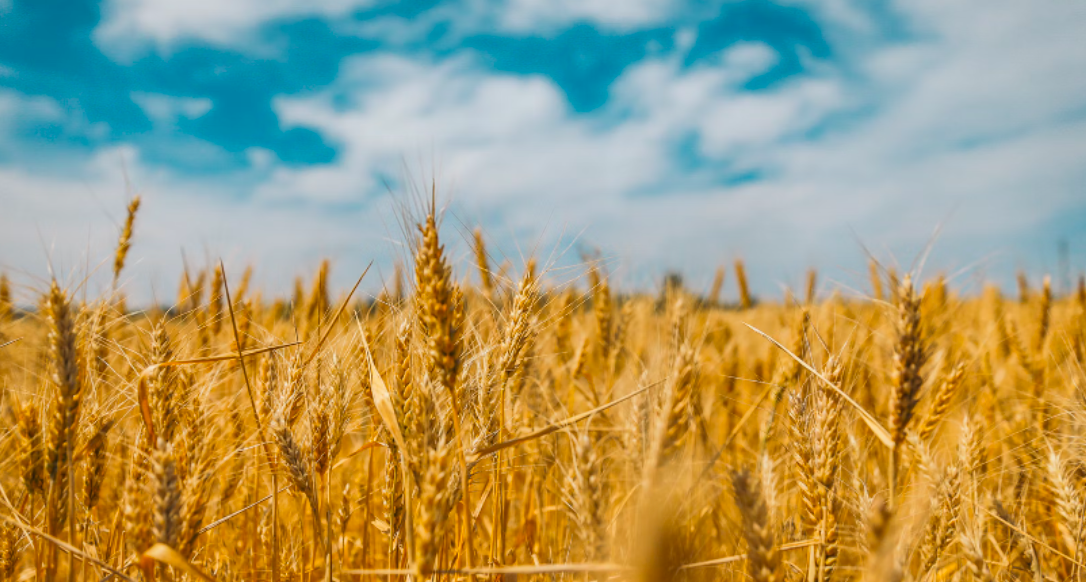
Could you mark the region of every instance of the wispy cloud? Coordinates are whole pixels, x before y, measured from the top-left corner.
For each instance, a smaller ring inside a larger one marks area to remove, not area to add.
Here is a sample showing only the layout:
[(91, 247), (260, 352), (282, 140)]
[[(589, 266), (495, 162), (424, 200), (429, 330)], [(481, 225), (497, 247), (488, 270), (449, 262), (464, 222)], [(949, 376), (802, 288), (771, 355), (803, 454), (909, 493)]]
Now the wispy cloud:
[(238, 0), (227, 1), (213, 0), (197, 0), (181, 3), (164, 0), (109, 0), (103, 4), (104, 19), (94, 32), (95, 39), (116, 53), (128, 54), (150, 45), (157, 49), (169, 52), (183, 42), (197, 40), (223, 46), (243, 47), (259, 39), (254, 36), (261, 26), (270, 22), (313, 17), (340, 18), (373, 3), (372, 0)]

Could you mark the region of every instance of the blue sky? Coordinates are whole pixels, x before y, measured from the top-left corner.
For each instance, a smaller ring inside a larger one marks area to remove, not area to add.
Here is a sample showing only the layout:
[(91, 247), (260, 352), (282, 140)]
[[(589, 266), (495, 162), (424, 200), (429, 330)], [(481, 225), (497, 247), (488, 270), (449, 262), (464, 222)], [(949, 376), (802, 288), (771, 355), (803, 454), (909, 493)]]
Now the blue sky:
[(940, 228), (927, 269), (954, 272), (964, 287), (985, 275), (1006, 282), (1016, 268), (1055, 272), (1057, 240), (1068, 240), (1076, 268), (1086, 266), (1086, 49), (1086, 5), (1077, 2), (996, 0), (663, 2), (656, 0), (462, 0), (391, 3), (372, 0), (0, 0), (0, 266), (32, 283), (50, 264), (75, 278), (108, 258), (126, 197), (137, 191), (145, 197), (130, 275), (132, 295), (171, 295), (183, 257), (192, 264), (223, 255), (232, 265), (256, 263), (259, 282), (279, 291), (326, 254), (335, 260), (334, 279), (344, 284), (372, 258), (386, 275), (393, 258), (403, 254), (396, 212), (406, 204), (405, 192), (434, 177), (449, 206), (445, 226), (454, 243), (477, 223), (485, 228), (498, 256), (517, 264), (533, 249), (563, 265), (578, 261), (578, 248), (599, 247), (625, 285), (650, 285), (665, 269), (682, 269), (694, 284), (704, 284), (716, 264), (743, 255), (758, 291), (769, 294), (799, 282), (807, 265), (847, 289), (864, 287), (865, 247), (882, 260), (908, 267)]

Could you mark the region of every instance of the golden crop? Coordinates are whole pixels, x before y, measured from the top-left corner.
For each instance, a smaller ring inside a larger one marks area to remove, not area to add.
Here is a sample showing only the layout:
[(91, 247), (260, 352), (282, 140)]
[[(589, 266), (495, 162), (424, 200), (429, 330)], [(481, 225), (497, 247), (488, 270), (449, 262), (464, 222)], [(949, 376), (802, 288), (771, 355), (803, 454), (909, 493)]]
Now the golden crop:
[[(705, 297), (674, 283), (658, 296), (616, 294), (602, 265), (588, 261), (585, 280), (559, 282), (530, 260), (516, 280), (491, 269), (482, 232), (473, 236), (479, 285), (446, 254), (432, 202), (407, 242), (414, 255), (412, 284), (398, 280), (373, 303), (329, 291), (329, 262), (322, 263), (308, 292), (299, 280), (292, 300), (266, 300), (216, 264), (186, 275), (173, 309), (129, 312), (120, 293), (83, 303), (55, 282), (15, 309), (9, 279), (0, 279), (0, 580), (352, 580), (423, 579), (864, 581), (1081, 580), (1086, 566), (1086, 399), (1086, 291), (1054, 298), (1047, 282), (1035, 293), (1023, 278), (1020, 299), (1007, 301), (993, 286), (977, 297), (958, 297), (941, 278), (922, 281), (872, 265), (871, 298), (815, 297), (815, 273), (809, 273), (805, 302), (760, 303), (749, 293), (742, 261), (734, 266), (742, 301), (721, 305), (722, 269)], [(124, 267), (140, 202), (134, 200), (113, 260), (115, 283)]]

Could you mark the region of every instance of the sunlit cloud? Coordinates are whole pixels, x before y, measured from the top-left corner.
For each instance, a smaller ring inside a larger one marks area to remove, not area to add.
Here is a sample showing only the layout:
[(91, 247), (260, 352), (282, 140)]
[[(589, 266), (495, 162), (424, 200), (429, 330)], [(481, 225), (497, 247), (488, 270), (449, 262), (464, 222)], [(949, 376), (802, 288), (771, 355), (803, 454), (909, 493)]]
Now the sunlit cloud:
[(70, 40), (33, 62), (13, 46), (35, 34), (32, 8), (12, 9), (0, 18), (20, 19), (11, 40), (0, 45), (0, 195), (4, 202), (0, 246), (2, 267), (41, 277), (50, 257), (75, 271), (107, 256), (125, 197), (136, 190), (148, 197), (135, 252), (157, 287), (131, 290), (143, 299), (173, 288), (183, 255), (195, 263), (219, 255), (274, 268), (263, 275), (272, 290), (284, 290), (324, 254), (337, 260), (334, 280), (342, 284), (373, 257), (386, 275), (400, 250), (397, 216), (411, 188), (434, 176), (449, 207), (446, 223), (454, 242), (478, 223), (513, 262), (527, 249), (570, 249), (559, 261), (576, 263), (579, 248), (600, 248), (626, 285), (649, 286), (667, 269), (681, 269), (698, 283), (720, 262), (744, 255), (757, 292), (774, 293), (814, 265), (844, 285), (862, 286), (866, 250), (907, 268), (940, 231), (928, 268), (988, 275), (1003, 281), (1022, 263), (1053, 269), (1057, 240), (1068, 240), (1076, 260), (1086, 258), (1086, 57), (1077, 40), (1086, 30), (1086, 10), (1070, 2), (900, 2), (874, 8), (862, 2), (729, 2), (710, 7), (649, 1), (625, 3), (435, 2), (414, 6), (340, 0), (315, 3), (205, 3), (181, 16), (171, 4), (141, 0), (111, 0), (72, 11)]

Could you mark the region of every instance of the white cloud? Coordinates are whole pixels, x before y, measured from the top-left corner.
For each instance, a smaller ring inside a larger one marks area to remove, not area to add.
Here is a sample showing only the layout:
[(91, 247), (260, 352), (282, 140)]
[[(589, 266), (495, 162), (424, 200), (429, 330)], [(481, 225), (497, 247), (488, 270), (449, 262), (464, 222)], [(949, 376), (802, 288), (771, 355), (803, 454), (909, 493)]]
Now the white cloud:
[[(280, 100), (277, 107), (285, 123), (315, 127), (347, 146), (338, 163), (328, 168), (284, 169), (260, 191), (269, 196), (305, 196), (312, 192), (324, 197), (350, 197), (362, 190), (358, 181), (378, 171), (396, 173), (403, 160), (434, 154), (443, 174), (456, 182), (466, 198), (501, 206), (546, 190), (552, 202), (558, 197), (576, 199), (582, 192), (617, 193), (634, 187), (660, 174), (664, 160), (655, 158), (656, 148), (647, 142), (620, 147), (606, 143), (618, 135), (602, 138), (589, 126), (570, 122), (565, 100), (555, 86), (541, 77), (494, 76), (476, 71), (466, 59), (437, 65), (421, 64), (388, 55), (358, 58), (343, 66), (343, 84), (368, 83), (380, 79), (349, 111), (340, 111), (326, 98)], [(628, 168), (621, 175), (595, 171), (598, 157), (610, 150), (613, 154), (609, 164)], [(525, 191), (526, 182), (534, 185)]]
[(280, 19), (317, 15), (333, 18), (344, 16), (354, 10), (372, 4), (372, 0), (191, 0), (183, 2), (168, 0), (107, 0), (103, 8), (103, 21), (94, 31), (95, 40), (120, 56), (130, 52), (148, 40), (161, 49), (171, 49), (178, 40), (194, 39), (218, 45), (243, 46), (253, 41), (250, 33), (261, 24)]
[[(809, 261), (863, 260), (852, 231), (874, 247), (917, 249), (943, 220), (951, 220), (944, 240), (972, 236), (996, 246), (1037, 228), (1058, 213), (1082, 204), (1081, 185), (1086, 177), (1086, 125), (1067, 119), (1086, 105), (1085, 52), (1074, 50), (1073, 33), (1086, 31), (1083, 10), (1054, 2), (1031, 10), (1014, 3), (958, 4), (900, 4), (919, 41), (865, 47), (840, 74), (829, 69), (762, 92), (741, 91), (740, 83), (774, 63), (770, 50), (762, 44), (737, 45), (715, 65), (684, 69), (676, 58), (652, 58), (633, 65), (612, 87), (608, 109), (632, 113), (622, 124), (600, 127), (597, 118), (570, 115), (556, 86), (540, 78), (505, 76), (482, 72), (465, 60), (432, 65), (385, 56), (359, 58), (346, 67), (336, 92), (365, 85), (356, 102), (344, 110), (323, 97), (283, 100), (278, 105), (286, 123), (317, 127), (346, 145), (342, 159), (331, 168), (282, 170), (264, 194), (347, 196), (375, 171), (396, 172), (402, 158), (426, 157), (433, 151), (467, 213), (500, 214), (502, 226), (513, 232), (536, 232), (547, 219), (576, 230), (589, 226), (589, 239), (620, 255), (659, 265), (700, 248), (685, 264), (705, 270), (724, 253), (743, 251), (778, 275)], [(767, 171), (765, 180), (732, 187), (706, 186), (714, 166)], [(690, 132), (699, 136), (698, 150), (711, 166), (690, 171), (674, 163), (672, 147)], [(831, 7), (858, 29), (868, 23), (840, 4)], [(978, 257), (958, 257), (948, 242), (947, 261), (963, 264)]]
[(132, 93), (132, 98), (144, 110), (147, 115), (156, 121), (172, 124), (182, 117), (193, 119), (200, 117), (209, 111), (213, 105), (209, 98), (190, 98), (143, 92)]
[(17, 121), (29, 122), (48, 121), (58, 121), (63, 117), (63, 113), (58, 103), (50, 98), (37, 96), (33, 97), (26, 96), (11, 90), (0, 89), (0, 132), (9, 133)]
[(652, 25), (665, 19), (674, 8), (673, 4), (665, 0), (625, 0), (617, 2), (613, 0), (510, 0), (500, 9), (499, 25), (505, 30), (519, 32), (545, 30), (582, 21), (592, 22), (609, 28), (621, 30)]
[[(12, 90), (0, 88), (0, 136), (9, 136), (37, 126), (60, 126), (67, 135), (84, 137), (90, 140), (103, 139), (109, 132), (109, 125), (102, 121), (90, 122), (76, 99), (60, 101), (49, 96), (33, 95), (25, 95)], [(0, 154), (9, 153), (22, 147), (13, 140), (0, 140)]]
[(394, 45), (424, 38), (436, 22), (447, 23), (459, 35), (488, 31), (521, 34), (552, 32), (579, 22), (588, 22), (611, 30), (622, 31), (662, 24), (676, 8), (665, 0), (512, 0), (473, 0), (436, 6), (411, 17), (383, 16), (361, 21), (343, 20), (349, 13), (375, 5), (375, 0), (192, 0), (181, 3), (168, 0), (106, 0), (102, 22), (93, 32), (98, 43), (117, 58), (128, 58), (150, 45), (169, 52), (179, 41), (194, 40), (258, 52), (270, 50), (253, 37), (253, 32), (266, 23), (296, 17), (318, 16), (328, 18), (339, 33), (381, 38)]
[[(772, 66), (777, 56), (762, 43), (737, 44), (716, 60), (685, 68), (680, 55), (651, 57), (633, 65), (611, 86), (611, 99), (598, 116), (572, 114), (562, 91), (545, 77), (500, 74), (481, 69), (471, 54), (435, 62), (385, 54), (362, 55), (345, 61), (334, 87), (302, 97), (279, 98), (274, 105), (285, 127), (312, 126), (342, 147), (335, 164), (316, 167), (279, 167), (266, 151), (249, 152), (261, 167), (240, 184), (191, 180), (142, 167), (142, 180), (158, 198), (149, 199), (145, 264), (174, 274), (181, 245), (197, 254), (205, 247), (276, 266), (273, 284), (282, 285), (323, 252), (339, 252), (346, 262), (389, 257), (385, 236), (396, 237), (395, 221), (373, 209), (390, 207), (378, 175), (401, 176), (404, 167), (435, 171), (462, 221), (482, 220), (505, 243), (551, 243), (557, 232), (587, 232), (585, 239), (621, 259), (632, 282), (669, 265), (703, 273), (734, 252), (746, 255), (758, 288), (768, 292), (810, 263), (846, 270), (863, 264), (857, 238), (875, 249), (892, 249), (907, 263), (942, 221), (950, 221), (937, 253), (947, 265), (965, 265), (996, 249), (1020, 260), (1038, 249), (1014, 247), (1065, 212), (1083, 211), (1086, 176), (1086, 56), (1076, 41), (1086, 30), (1086, 11), (1077, 4), (1048, 1), (1026, 5), (1014, 1), (900, 2), (899, 6), (913, 35), (887, 44), (866, 36), (860, 44), (834, 49), (845, 62), (758, 92), (743, 91), (742, 82)], [(0, 261), (34, 270), (31, 225), (58, 236), (57, 248), (81, 249), (86, 230), (75, 226), (124, 206), (117, 168), (89, 161), (80, 180), (45, 177), (0, 167), (0, 196), (16, 202), (17, 228), (0, 227)], [(837, 1), (819, 7), (853, 34), (871, 34), (877, 23), (855, 4)], [(728, 187), (718, 186), (721, 173), (764, 171), (762, 180)], [(699, 165), (676, 157), (676, 146), (692, 136)], [(174, 116), (185, 108), (168, 103), (149, 106)], [(0, 112), (18, 106), (0, 94)], [(95, 230), (110, 233), (109, 224), (92, 220)], [(72, 213), (51, 211), (59, 199)]]

